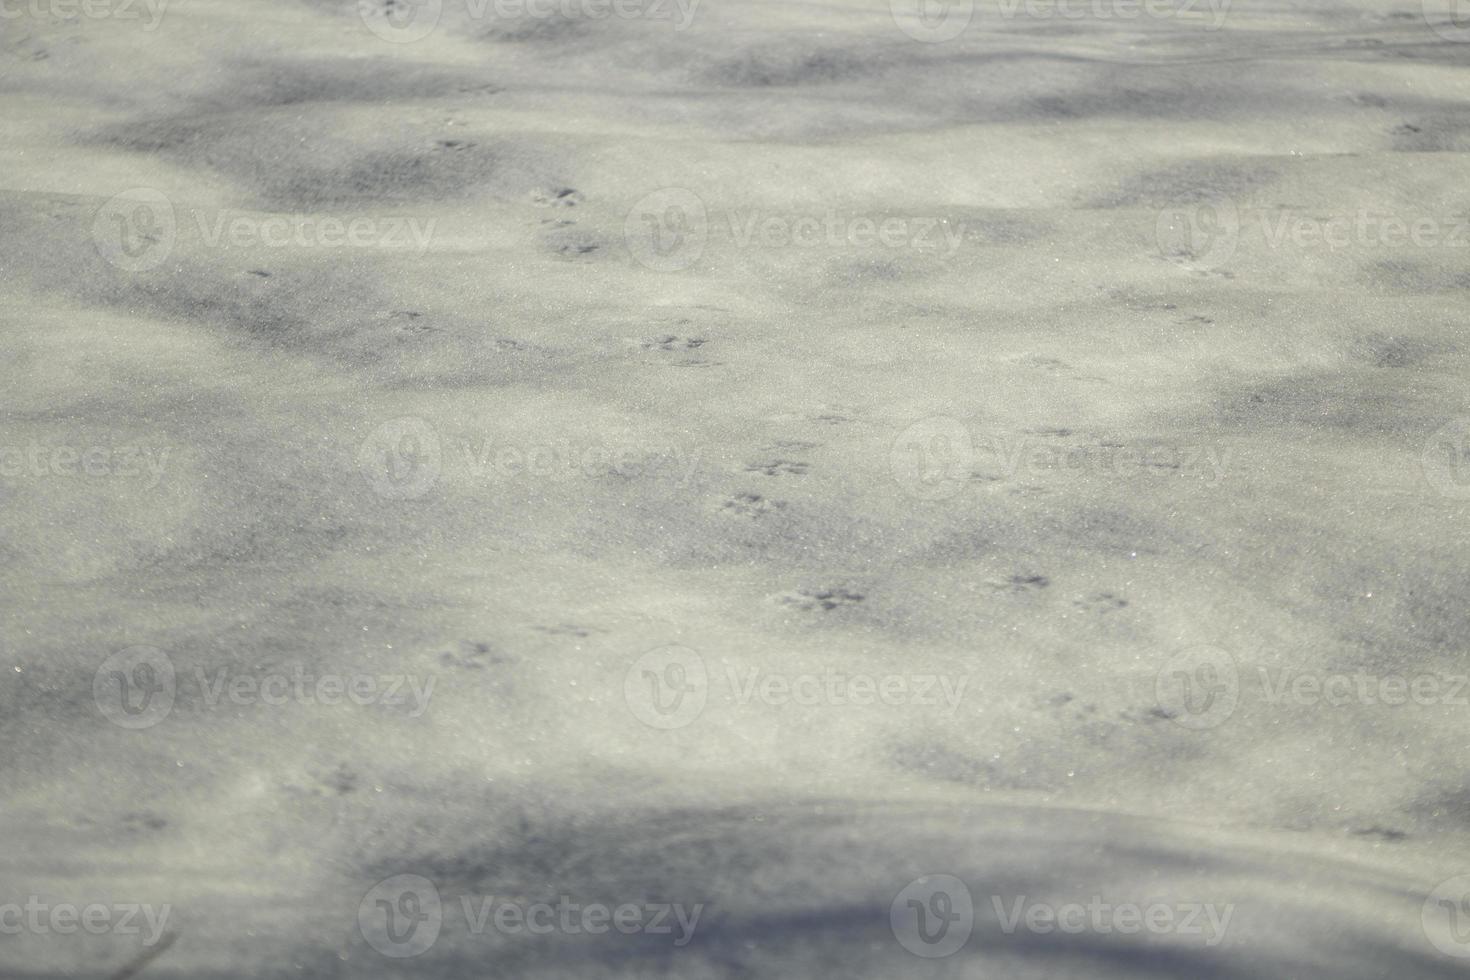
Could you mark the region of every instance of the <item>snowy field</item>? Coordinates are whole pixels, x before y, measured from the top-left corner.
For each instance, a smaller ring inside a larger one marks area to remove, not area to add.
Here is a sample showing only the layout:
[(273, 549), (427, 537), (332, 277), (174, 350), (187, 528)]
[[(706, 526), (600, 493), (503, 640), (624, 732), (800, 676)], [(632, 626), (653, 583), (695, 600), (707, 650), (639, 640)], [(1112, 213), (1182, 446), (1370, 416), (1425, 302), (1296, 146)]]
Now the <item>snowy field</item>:
[(369, 978), (1403, 978), (1464, 976), (1470, 961), (1470, 492), (1470, 22), (1451, 0), (365, 0), (0, 0), (0, 868), (0, 976), (30, 980)]

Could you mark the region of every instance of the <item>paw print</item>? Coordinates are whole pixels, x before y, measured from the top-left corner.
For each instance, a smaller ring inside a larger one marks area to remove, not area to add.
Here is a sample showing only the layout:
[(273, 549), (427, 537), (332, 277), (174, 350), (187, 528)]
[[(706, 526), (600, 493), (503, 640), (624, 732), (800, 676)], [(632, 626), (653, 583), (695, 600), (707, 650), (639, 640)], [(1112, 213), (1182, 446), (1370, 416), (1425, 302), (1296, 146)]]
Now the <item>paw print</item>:
[(671, 352), (676, 351), (695, 350), (701, 347), (707, 342), (705, 338), (697, 337), (690, 338), (673, 335), (662, 335), (644, 340), (641, 345), (645, 349), (654, 349)]
[(490, 665), (496, 665), (509, 662), (509, 658), (494, 652), (489, 644), (482, 642), (461, 642), (458, 651), (444, 651), (439, 658), (441, 664), (448, 668), (478, 670)]
[(586, 638), (595, 633), (604, 632), (594, 627), (585, 627), (572, 623), (564, 623), (554, 625), (538, 625), (533, 628), (539, 632), (554, 636), (571, 636), (579, 638)]
[(757, 518), (786, 506), (784, 501), (772, 500), (756, 493), (743, 492), (735, 495), (725, 501), (722, 505), (722, 509), (733, 514), (749, 518)]
[(991, 582), (991, 587), (998, 592), (1027, 593), (1039, 591), (1048, 587), (1050, 582), (1048, 577), (1040, 574), (1014, 574), (1003, 582)]
[(313, 797), (320, 797), (330, 795), (343, 796), (356, 790), (360, 779), (359, 774), (345, 763), (341, 763), (330, 771), (309, 773), (306, 787), (293, 783), (285, 785), (285, 789), (288, 793)]
[(816, 590), (802, 590), (781, 595), (777, 598), (780, 604), (794, 607), (803, 611), (829, 611), (863, 602), (865, 595), (843, 588)]
[(745, 468), (745, 472), (756, 472), (772, 477), (784, 475), (806, 475), (810, 465), (805, 462), (779, 458), (766, 461), (747, 464)]
[(532, 192), (531, 199), (536, 206), (543, 207), (575, 207), (584, 201), (584, 195), (574, 189), (565, 187), (539, 189)]
[(340, 795), (345, 795), (356, 790), (360, 779), (359, 774), (343, 762), (329, 773), (323, 774), (317, 778), (317, 782), (325, 789)]
[(1096, 592), (1073, 602), (1074, 607), (1086, 612), (1093, 612), (1101, 616), (1124, 608), (1129, 604), (1127, 600), (1109, 592)]
[(163, 817), (151, 811), (139, 811), (125, 814), (121, 822), (124, 832), (134, 833), (149, 832), (157, 832), (168, 826), (168, 821)]

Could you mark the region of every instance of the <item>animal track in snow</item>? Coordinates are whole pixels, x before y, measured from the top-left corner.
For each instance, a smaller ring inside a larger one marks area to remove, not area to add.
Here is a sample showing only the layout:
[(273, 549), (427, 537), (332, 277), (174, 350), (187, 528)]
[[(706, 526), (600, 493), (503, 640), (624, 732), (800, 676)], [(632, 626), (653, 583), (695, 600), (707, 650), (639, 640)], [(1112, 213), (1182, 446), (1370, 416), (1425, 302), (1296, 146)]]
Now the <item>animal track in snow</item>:
[(641, 345), (644, 349), (670, 351), (696, 350), (708, 342), (703, 337), (682, 337), (674, 335), (661, 335), (656, 337), (648, 338), (642, 341)]
[(1110, 592), (1098, 592), (1074, 601), (1072, 605), (1081, 610), (1095, 613), (1102, 615), (1119, 610), (1128, 606), (1128, 601)]
[(772, 500), (756, 493), (744, 492), (733, 495), (722, 504), (722, 509), (730, 513), (749, 518), (758, 518), (775, 510), (783, 509), (786, 505), (784, 501)]
[(583, 202), (584, 196), (574, 189), (566, 187), (536, 189), (530, 196), (534, 204), (541, 207), (574, 207)]
[(995, 592), (1005, 592), (1022, 593), (1035, 592), (1049, 587), (1050, 583), (1048, 576), (1036, 574), (1014, 574), (1004, 581), (993, 581), (989, 583)]
[(595, 627), (585, 627), (577, 624), (564, 622), (556, 625), (538, 625), (532, 628), (539, 632), (554, 636), (573, 636), (579, 638), (586, 638), (595, 633), (605, 632)]
[(460, 642), (458, 651), (445, 651), (439, 656), (440, 663), (446, 667), (461, 669), (482, 669), (488, 665), (497, 665), (509, 662), (509, 658), (495, 652), (489, 644), (482, 642)]
[(778, 458), (767, 461), (748, 463), (744, 469), (748, 472), (758, 472), (771, 477), (786, 475), (805, 475), (810, 467), (806, 462)]
[(829, 611), (863, 602), (865, 595), (843, 588), (816, 590), (802, 590), (784, 593), (776, 598), (781, 605), (791, 606), (804, 611)]

